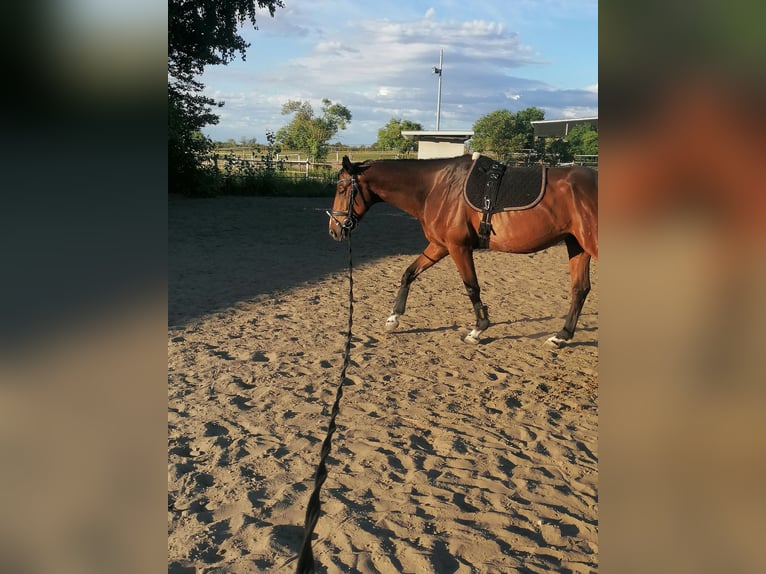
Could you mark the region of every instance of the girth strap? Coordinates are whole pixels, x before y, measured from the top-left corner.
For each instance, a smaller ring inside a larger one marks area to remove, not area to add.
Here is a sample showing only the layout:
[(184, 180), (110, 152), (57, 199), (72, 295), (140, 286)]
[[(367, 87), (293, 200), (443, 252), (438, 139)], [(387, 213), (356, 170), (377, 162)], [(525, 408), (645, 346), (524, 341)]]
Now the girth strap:
[(499, 162), (494, 162), (491, 166), (488, 173), (488, 178), (485, 186), (482, 216), (478, 231), (479, 243), (478, 248), (483, 249), (488, 249), (490, 233), (495, 234), (491, 224), (491, 217), (494, 212), (501, 181), (506, 168), (505, 165)]

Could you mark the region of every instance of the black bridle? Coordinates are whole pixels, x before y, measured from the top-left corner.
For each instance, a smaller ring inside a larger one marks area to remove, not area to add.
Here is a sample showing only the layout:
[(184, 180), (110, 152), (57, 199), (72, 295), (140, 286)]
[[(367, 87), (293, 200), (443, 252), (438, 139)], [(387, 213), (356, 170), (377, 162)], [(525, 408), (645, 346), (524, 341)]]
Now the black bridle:
[[(346, 211), (332, 210), (325, 211), (329, 217), (339, 225), (343, 234), (347, 236), (357, 225), (361, 216), (357, 215), (354, 211), (357, 193), (361, 198), (365, 208), (369, 207), (368, 203), (361, 190), (355, 175), (350, 175), (352, 176), (340, 179), (335, 183), (351, 182), (351, 187), (349, 195), (348, 207)], [(340, 222), (336, 216), (341, 216), (346, 218), (344, 222)]]

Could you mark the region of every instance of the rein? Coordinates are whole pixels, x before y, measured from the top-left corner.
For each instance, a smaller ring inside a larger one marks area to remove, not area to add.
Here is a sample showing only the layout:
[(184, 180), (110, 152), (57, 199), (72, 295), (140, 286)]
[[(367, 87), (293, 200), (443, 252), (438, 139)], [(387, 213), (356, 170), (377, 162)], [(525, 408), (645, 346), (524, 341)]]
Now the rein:
[[(371, 204), (362, 191), (355, 175), (339, 179), (336, 183), (351, 182), (347, 211), (333, 210), (326, 210), (327, 215), (338, 224), (348, 241), (348, 277), (349, 281), (348, 324), (343, 362), (337, 387), (336, 395), (331, 411), (327, 432), (320, 451), (320, 460), (316, 469), (314, 489), (310, 497), (306, 510), (303, 539), (299, 553), (296, 568), (296, 574), (315, 574), (315, 566), (312, 545), (312, 538), (321, 510), (320, 491), (328, 475), (326, 462), (331, 450), (333, 436), (337, 428), (336, 419), (340, 409), (340, 402), (343, 395), (343, 386), (348, 381), (346, 374), (349, 365), (352, 340), (353, 310), (353, 269), (351, 237), (350, 233), (357, 225), (361, 216), (354, 211), (357, 195), (361, 197), (364, 208), (368, 208)], [(346, 217), (342, 223), (337, 217)]]
[[(353, 311), (353, 297), (352, 250), (350, 233), (348, 239), (348, 269), (349, 289), (348, 312), (348, 324), (343, 363), (339, 378), (335, 400), (332, 407), (327, 433), (322, 445), (320, 453), (320, 459), (315, 476), (315, 485), (306, 510), (304, 530), (304, 536), (298, 558), (296, 569), (296, 574), (315, 574), (315, 567), (311, 541), (321, 510), (320, 491), (328, 475), (326, 462), (331, 450), (331, 441), (337, 426), (335, 421), (340, 409), (340, 401), (343, 395), (343, 385), (347, 381), (346, 372), (350, 362), (350, 355), (352, 339)], [(334, 219), (334, 215), (349, 216), (354, 216), (354, 223), (350, 225), (342, 224), (342, 228), (352, 230), (358, 220), (353, 211), (354, 200), (357, 188), (356, 179), (352, 176), (352, 190), (348, 212), (330, 211), (326, 212)]]

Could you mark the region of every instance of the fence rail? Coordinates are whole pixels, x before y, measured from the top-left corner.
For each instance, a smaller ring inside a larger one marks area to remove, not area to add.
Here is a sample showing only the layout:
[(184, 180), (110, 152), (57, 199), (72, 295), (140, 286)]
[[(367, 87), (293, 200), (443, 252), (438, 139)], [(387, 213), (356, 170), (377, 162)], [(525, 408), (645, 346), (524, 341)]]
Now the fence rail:
[(574, 163), (577, 165), (581, 165), (591, 167), (598, 167), (598, 155), (574, 155)]
[[(239, 176), (261, 172), (270, 172), (274, 175), (292, 179), (310, 179), (325, 180), (331, 178), (340, 167), (340, 161), (326, 162), (314, 162), (309, 159), (303, 160), (290, 160), (283, 157), (271, 158), (267, 156), (249, 158), (232, 154), (221, 155), (216, 154), (207, 159), (208, 165), (213, 165), (226, 176)], [(514, 166), (534, 165), (540, 162), (539, 156), (531, 150), (523, 150), (514, 154), (508, 164)], [(598, 168), (598, 155), (575, 155), (573, 161), (564, 163), (553, 163), (548, 165), (558, 165), (563, 166), (580, 165)], [(545, 156), (548, 161), (552, 159)]]
[(271, 159), (266, 157), (258, 158), (247, 158), (230, 155), (222, 156), (216, 154), (208, 159), (206, 163), (213, 166), (225, 176), (241, 176), (251, 174), (268, 172), (275, 176), (293, 179), (316, 179), (321, 180), (328, 179), (335, 170), (339, 169), (339, 164), (332, 162), (313, 162), (309, 160), (301, 160)]

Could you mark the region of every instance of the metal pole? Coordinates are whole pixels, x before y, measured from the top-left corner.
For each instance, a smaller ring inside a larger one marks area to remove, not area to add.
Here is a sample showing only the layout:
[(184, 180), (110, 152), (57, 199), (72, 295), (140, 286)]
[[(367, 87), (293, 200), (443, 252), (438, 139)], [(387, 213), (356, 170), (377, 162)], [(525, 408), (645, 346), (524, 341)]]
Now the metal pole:
[(440, 49), (440, 58), (439, 67), (434, 70), (439, 76), (438, 81), (437, 107), (436, 116), (436, 131), (439, 131), (440, 127), (440, 111), (441, 93), (442, 81), (443, 59), (443, 49)]

